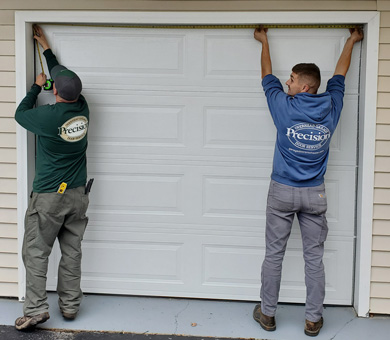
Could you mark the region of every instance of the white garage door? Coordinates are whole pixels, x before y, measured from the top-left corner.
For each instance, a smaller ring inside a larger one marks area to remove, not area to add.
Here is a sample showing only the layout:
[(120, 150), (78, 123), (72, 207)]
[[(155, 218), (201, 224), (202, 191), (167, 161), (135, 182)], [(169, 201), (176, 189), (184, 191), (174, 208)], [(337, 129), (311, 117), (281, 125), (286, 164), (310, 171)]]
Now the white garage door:
[[(275, 131), (260, 83), (260, 44), (253, 39), (253, 30), (187, 29), (152, 29), (44, 26), (59, 61), (80, 75), (91, 111), (88, 157), (88, 175), (95, 178), (88, 215), (90, 220), (83, 244), (83, 272), (82, 287), (85, 292), (247, 300), (258, 300), (260, 284), (260, 268), (264, 254), (265, 207), (273, 154)], [(331, 155), (326, 180), (329, 203), (328, 217), (329, 231), (324, 260), (327, 274), (326, 303), (351, 304), (354, 260), (354, 225), (359, 65), (359, 51), (355, 51), (347, 83), (345, 105), (339, 127), (332, 140)], [(323, 79), (321, 93), (332, 73), (348, 34), (348, 30), (314, 29), (287, 30), (275, 29), (269, 32), (274, 73), (284, 82), (288, 78), (292, 66), (299, 62), (314, 62), (321, 67)], [(305, 298), (302, 251), (299, 228), (295, 222), (284, 264), (280, 301), (303, 302)], [(48, 280), (49, 289), (56, 288), (56, 267), (60, 254), (57, 247), (51, 259)], [(53, 101), (51, 92), (40, 96), (40, 104)]]

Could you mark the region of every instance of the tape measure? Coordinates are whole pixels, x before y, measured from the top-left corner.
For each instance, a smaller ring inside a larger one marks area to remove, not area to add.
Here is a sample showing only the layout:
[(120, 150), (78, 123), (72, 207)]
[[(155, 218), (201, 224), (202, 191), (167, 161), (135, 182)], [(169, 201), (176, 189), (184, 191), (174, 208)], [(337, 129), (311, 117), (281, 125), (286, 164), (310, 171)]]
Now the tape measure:
[(261, 24), (263, 25), (257, 24), (201, 24), (189, 25), (177, 24), (179, 25), (171, 24), (168, 25), (164, 24), (135, 24), (123, 25), (101, 24), (77, 24), (55, 23), (44, 23), (48, 25), (63, 26), (88, 27), (98, 27), (121, 28), (136, 28), (159, 29), (253, 29), (260, 28), (260, 26), (264, 26), (265, 28), (278, 29), (346, 29), (359, 27), (360, 28), (364, 27), (360, 24)]
[[(51, 79), (47, 79), (45, 85), (44, 83), (43, 88), (45, 91), (49, 91), (53, 89), (53, 82), (55, 82)], [(41, 67), (42, 73), (45, 74), (43, 64), (41, 55), (38, 41), (36, 40), (35, 40), (37, 48), (39, 58)]]

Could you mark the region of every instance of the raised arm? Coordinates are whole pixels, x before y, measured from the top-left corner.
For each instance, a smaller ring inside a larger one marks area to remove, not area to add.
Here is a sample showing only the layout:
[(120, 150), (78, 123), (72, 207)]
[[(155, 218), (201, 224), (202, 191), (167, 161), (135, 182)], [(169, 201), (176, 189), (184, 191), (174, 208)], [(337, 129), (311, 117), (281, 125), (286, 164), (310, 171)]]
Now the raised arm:
[(34, 37), (42, 47), (44, 51), (51, 48), (48, 42), (42, 29), (39, 25), (34, 24), (33, 27), (33, 31)]
[(254, 38), (260, 42), (261, 42), (262, 46), (261, 59), (261, 75), (263, 79), (267, 74), (272, 74), (272, 66), (270, 54), (268, 41), (267, 34), (268, 29), (263, 27), (261, 27), (254, 30)]
[(342, 52), (340, 56), (337, 64), (335, 70), (334, 75), (341, 75), (346, 76), (347, 73), (350, 66), (353, 47), (355, 43), (361, 41), (363, 38), (363, 31), (359, 28), (352, 28), (354, 29), (350, 29), (351, 36), (347, 39)]
[(59, 63), (56, 58), (51, 49), (43, 30), (42, 29), (39, 25), (34, 24), (33, 27), (34, 39), (38, 41), (38, 42), (42, 47), (44, 51), (43, 54), (45, 56), (49, 71), (50, 74), (53, 67), (59, 64)]

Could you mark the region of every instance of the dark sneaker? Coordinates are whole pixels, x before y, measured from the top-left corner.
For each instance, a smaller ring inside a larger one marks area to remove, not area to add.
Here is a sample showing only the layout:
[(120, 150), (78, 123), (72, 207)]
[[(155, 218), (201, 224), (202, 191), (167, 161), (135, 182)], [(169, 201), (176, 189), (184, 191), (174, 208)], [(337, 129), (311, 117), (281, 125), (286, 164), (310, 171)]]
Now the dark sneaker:
[(276, 328), (275, 317), (268, 316), (262, 313), (260, 304), (259, 304), (257, 305), (256, 305), (253, 312), (253, 316), (254, 320), (258, 322), (263, 329), (267, 331), (272, 331), (276, 330)]
[(77, 314), (78, 313), (72, 313), (62, 312), (63, 317), (68, 320), (74, 320), (76, 318)]
[(313, 336), (313, 337), (318, 335), (323, 325), (323, 318), (321, 317), (319, 321), (315, 322), (313, 322), (306, 320), (305, 322), (305, 326), (304, 330), (305, 334), (309, 336)]
[(50, 317), (48, 312), (46, 312), (41, 314), (33, 316), (24, 316), (20, 317), (15, 320), (15, 328), (18, 330), (23, 330), (35, 327), (36, 325), (44, 322), (48, 320)]

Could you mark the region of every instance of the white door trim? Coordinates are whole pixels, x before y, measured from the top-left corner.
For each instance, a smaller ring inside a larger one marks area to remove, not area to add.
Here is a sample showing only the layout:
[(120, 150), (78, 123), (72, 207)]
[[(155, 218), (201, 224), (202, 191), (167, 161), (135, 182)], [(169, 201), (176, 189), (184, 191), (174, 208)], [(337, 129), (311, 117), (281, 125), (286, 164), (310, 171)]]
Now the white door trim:
[[(359, 316), (368, 316), (370, 299), (371, 253), (373, 206), (376, 117), (379, 32), (379, 12), (223, 12), (107, 12), (85, 11), (16, 11), (15, 16), (16, 81), (16, 98), (17, 104), (24, 98), (26, 91), (34, 81), (33, 52), (33, 43), (31, 27), (33, 23), (133, 24), (298, 24), (350, 24), (359, 23), (365, 25), (365, 38), (363, 42), (363, 54), (360, 108), (363, 112), (360, 116), (359, 147), (359, 161), (357, 216), (357, 239), (354, 302), (354, 306)], [(29, 148), (34, 147), (31, 137), (24, 129), (17, 126), (17, 145), (18, 223), (18, 249), (21, 254), (24, 229), (24, 214), (27, 209), (29, 190), (31, 183), (32, 171)], [(19, 255), (19, 298), (23, 300), (25, 289), (25, 270)]]

